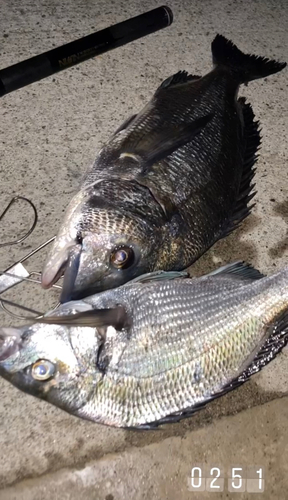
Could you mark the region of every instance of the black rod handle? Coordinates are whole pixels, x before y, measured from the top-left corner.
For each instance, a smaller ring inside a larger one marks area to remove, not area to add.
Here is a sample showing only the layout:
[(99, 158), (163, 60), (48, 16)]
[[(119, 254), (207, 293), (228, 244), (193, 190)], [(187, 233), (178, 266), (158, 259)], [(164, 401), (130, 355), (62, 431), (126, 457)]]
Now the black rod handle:
[(166, 6), (162, 6), (145, 13), (92, 34), (49, 51), (6, 68), (0, 70), (0, 97), (10, 92), (30, 84), (93, 57), (126, 44), (170, 25), (173, 21), (173, 14), (170, 8)]

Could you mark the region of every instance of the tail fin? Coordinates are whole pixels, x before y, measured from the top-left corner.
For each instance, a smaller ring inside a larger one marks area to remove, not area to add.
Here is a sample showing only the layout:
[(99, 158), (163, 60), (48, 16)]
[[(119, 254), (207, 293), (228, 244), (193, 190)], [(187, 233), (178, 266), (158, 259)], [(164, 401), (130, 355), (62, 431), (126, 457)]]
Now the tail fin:
[(218, 34), (213, 41), (211, 46), (214, 64), (225, 66), (231, 70), (236, 75), (240, 83), (247, 83), (252, 80), (262, 78), (280, 71), (286, 67), (286, 63), (282, 63), (259, 56), (245, 54), (238, 49), (234, 44), (223, 36)]

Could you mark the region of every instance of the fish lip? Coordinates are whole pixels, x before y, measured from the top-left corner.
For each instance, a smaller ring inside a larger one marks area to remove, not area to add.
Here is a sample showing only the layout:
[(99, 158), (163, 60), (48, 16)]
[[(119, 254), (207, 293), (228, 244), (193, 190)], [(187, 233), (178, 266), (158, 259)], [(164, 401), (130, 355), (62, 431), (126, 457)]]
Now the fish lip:
[(17, 353), (21, 344), (22, 340), (21, 335), (17, 328), (7, 327), (2, 327), (0, 330), (0, 363), (6, 360)]
[(59, 268), (57, 272), (52, 274), (51, 270), (47, 269), (43, 270), (41, 274), (41, 285), (43, 289), (48, 289), (52, 287), (60, 278), (65, 270), (66, 267), (68, 262), (68, 258)]
[(57, 250), (53, 252), (52, 257), (49, 258), (44, 265), (41, 275), (41, 285), (43, 289), (48, 289), (52, 287), (60, 278), (65, 271), (68, 265), (71, 251), (76, 244), (76, 242), (65, 247), (61, 250)]

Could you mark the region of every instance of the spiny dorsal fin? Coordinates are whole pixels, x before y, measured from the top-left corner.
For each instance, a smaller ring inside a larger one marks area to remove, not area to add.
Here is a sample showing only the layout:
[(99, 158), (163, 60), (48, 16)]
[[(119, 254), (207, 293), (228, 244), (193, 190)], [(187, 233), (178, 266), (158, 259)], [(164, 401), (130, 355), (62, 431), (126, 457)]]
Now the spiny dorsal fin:
[(198, 80), (202, 77), (201, 76), (191, 75), (189, 74), (185, 71), (180, 71), (175, 74), (169, 77), (163, 81), (156, 91), (155, 95), (156, 94), (162, 89), (166, 89), (172, 86), (189, 82), (190, 81)]
[(208, 274), (207, 276), (214, 275), (233, 275), (244, 280), (256, 280), (261, 279), (265, 276), (252, 266), (244, 262), (239, 261), (234, 263), (223, 266)]
[(135, 115), (132, 115), (125, 120), (124, 121), (116, 130), (113, 135), (114, 136), (118, 134), (120, 132), (128, 127), (134, 120), (137, 116), (137, 114), (133, 114)]
[(81, 312), (75, 314), (65, 315), (44, 316), (44, 317), (33, 320), (39, 323), (64, 325), (68, 326), (99, 327), (104, 327), (113, 326), (116, 330), (120, 330), (130, 325), (130, 320), (126, 311), (123, 306), (119, 306), (109, 309), (94, 309)]

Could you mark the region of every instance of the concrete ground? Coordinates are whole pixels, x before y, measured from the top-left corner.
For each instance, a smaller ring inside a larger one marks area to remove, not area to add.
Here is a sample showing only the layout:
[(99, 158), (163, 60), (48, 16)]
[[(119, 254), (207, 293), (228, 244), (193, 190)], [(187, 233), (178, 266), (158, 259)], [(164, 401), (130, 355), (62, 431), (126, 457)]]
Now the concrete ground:
[[(188, 490), (188, 477), (193, 466), (199, 464), (218, 466), (227, 474), (230, 466), (264, 466), (266, 476), (265, 491), (260, 498), (285, 500), (288, 487), (288, 405), (288, 352), (287, 347), (276, 360), (244, 386), (213, 403), (190, 419), (154, 432), (136, 432), (112, 429), (80, 420), (18, 391), (4, 381), (0, 382), (0, 499), (96, 499), (102, 500), (210, 498), (209, 492), (195, 493)], [(39, 222), (32, 236), (21, 245), (1, 249), (0, 269), (5, 268), (37, 245), (54, 235), (69, 200), (78, 187), (83, 172), (92, 161), (98, 148), (127, 116), (141, 108), (162, 80), (180, 69), (185, 69), (195, 74), (203, 74), (211, 68), (210, 43), (217, 32), (229, 37), (243, 50), (282, 60), (287, 60), (288, 3), (284, 0), (213, 0), (172, 0), (168, 2), (174, 13), (174, 24), (169, 28), (1, 98), (0, 121), (1, 164), (0, 213), (13, 195), (23, 195), (32, 199), (39, 212)], [(249, 261), (265, 273), (271, 273), (287, 264), (288, 183), (287, 168), (287, 71), (250, 84), (239, 92), (247, 97), (261, 123), (263, 140), (256, 178), (257, 204), (250, 217), (237, 232), (218, 244), (193, 267), (195, 273), (202, 273), (220, 263), (241, 259)], [(158, 6), (155, 1), (113, 1), (49, 0), (29, 1), (4, 0), (0, 4), (0, 67), (4, 67)], [(9, 297), (43, 312), (55, 302), (57, 295), (26, 284), (11, 291)], [(1, 223), (1, 241), (6, 241), (25, 228), (30, 220), (25, 206), (17, 205)], [(214, 494), (214, 498), (234, 498), (225, 479), (224, 492)], [(31, 268), (40, 270), (44, 254), (29, 264)], [(10, 325), (13, 321), (1, 312), (0, 324)], [(253, 493), (238, 493), (238, 499), (250, 498)]]

